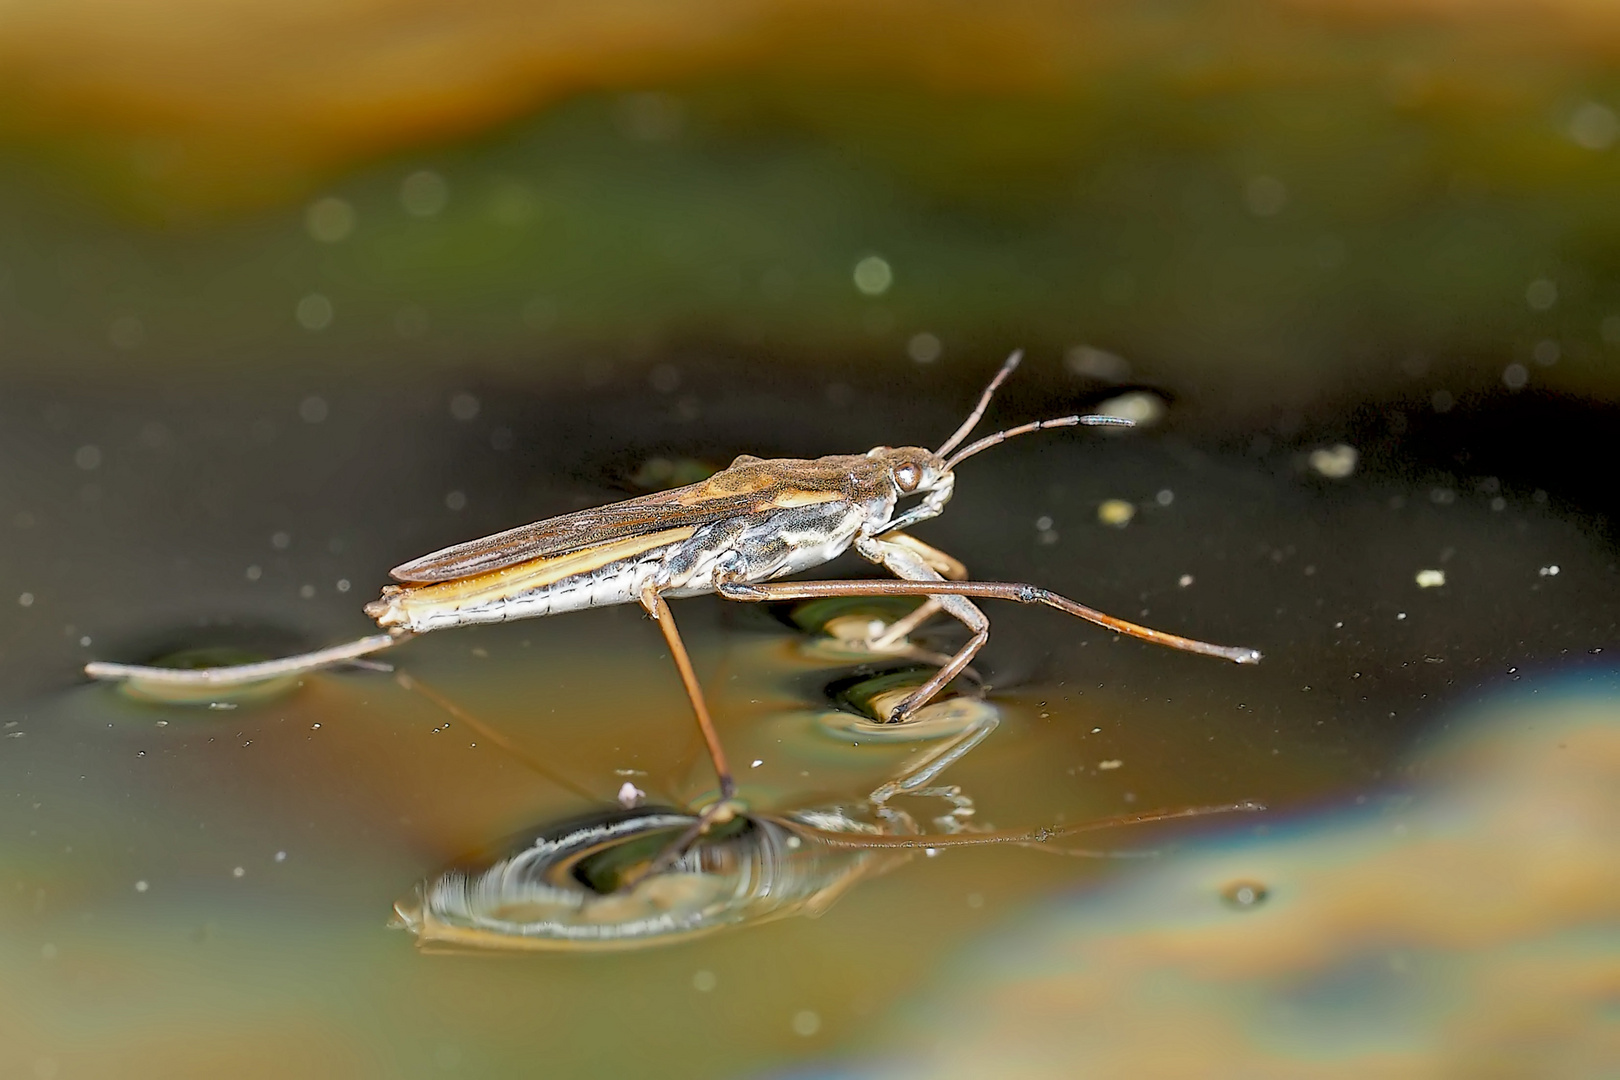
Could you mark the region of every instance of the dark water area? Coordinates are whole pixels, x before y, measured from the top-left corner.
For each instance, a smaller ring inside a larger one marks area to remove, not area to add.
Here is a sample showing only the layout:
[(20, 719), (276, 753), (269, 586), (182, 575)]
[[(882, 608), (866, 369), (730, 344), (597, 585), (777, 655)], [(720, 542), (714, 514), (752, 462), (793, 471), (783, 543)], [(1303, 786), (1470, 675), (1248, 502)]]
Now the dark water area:
[[(942, 776), (972, 801), (974, 825), (1016, 831), (1150, 809), (1260, 800), (1266, 812), (1090, 835), (1084, 846), (1133, 856), (1090, 859), (1016, 846), (917, 853), (855, 883), (824, 914), (743, 925), (688, 943), (605, 954), (437, 955), (389, 924), (395, 902), (449, 863), (511, 835), (612, 807), (627, 780), (658, 804), (689, 808), (715, 784), (660, 636), (636, 608), (431, 634), (382, 657), (479, 722), (476, 728), (378, 670), (321, 671), (279, 691), (205, 706), (152, 703), (82, 678), (86, 660), (148, 661), (184, 648), (230, 646), (268, 657), (371, 633), (361, 610), (395, 564), (441, 545), (636, 493), (669, 462), (720, 467), (738, 453), (808, 456), (943, 439), (969, 404), (955, 381), (824, 375), (686, 355), (649, 369), (532, 383), (424, 372), (386, 384), (288, 374), (168, 383), (33, 378), (0, 400), (0, 650), (5, 740), (0, 741), (0, 1063), (6, 1075), (749, 1075), (884, 1042), (896, 1004), (934, 984), (946, 956), (1045, 897), (1079, 897), (1204, 839), (1261, 837), (1312, 812), (1388, 800), (1413, 778), (1402, 764), (1468, 707), (1554, 679), (1599, 683), (1609, 676), (1617, 610), (1608, 489), (1570, 479), (1599, 451), (1606, 415), (1550, 400), (1502, 419), (1481, 408), (1441, 414), (1397, 395), (1312, 416), (1232, 417), (1173, 402), (1164, 422), (1118, 436), (1058, 432), (1012, 442), (963, 466), (952, 507), (918, 535), (964, 560), (979, 579), (1036, 582), (1122, 618), (1267, 654), (1253, 669), (1162, 650), (1041, 609), (986, 602), (994, 633), (977, 663), (1000, 726)], [(778, 612), (701, 597), (675, 605), (750, 809), (767, 814), (858, 801), (903, 768), (915, 744), (853, 743), (808, 720), (859, 664), (821, 654)], [(992, 423), (1068, 411), (1107, 395), (1035, 358), (1029, 383), (996, 403)], [(948, 650), (962, 635), (936, 624), (918, 640)], [(901, 797), (926, 827), (939, 800)], [(1523, 433), (1523, 453), (1504, 453), (1503, 428)], [(853, 558), (827, 573), (868, 574)], [(1345, 472), (1340, 440), (1360, 450)]]

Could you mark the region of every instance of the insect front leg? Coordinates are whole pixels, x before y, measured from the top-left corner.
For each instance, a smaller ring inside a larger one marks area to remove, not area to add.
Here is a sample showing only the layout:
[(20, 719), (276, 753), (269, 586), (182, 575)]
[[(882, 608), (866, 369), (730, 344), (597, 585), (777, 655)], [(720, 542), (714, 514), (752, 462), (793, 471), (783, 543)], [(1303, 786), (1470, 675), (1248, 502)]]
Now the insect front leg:
[[(989, 620), (977, 606), (964, 597), (956, 595), (929, 595), (928, 602), (962, 622), (972, 633), (970, 640), (927, 681), (896, 705), (888, 718), (889, 723), (902, 723), (934, 697), (967, 666), (988, 640)], [(859, 538), (854, 545), (860, 554), (907, 581), (930, 582), (946, 580), (925, 556), (925, 552), (947, 562), (948, 568), (966, 573), (965, 567), (954, 559), (907, 536), (904, 542), (895, 542), (889, 538)]]
[[(908, 548), (928, 565), (948, 580), (964, 580), (969, 576), (966, 566), (954, 557), (903, 532), (896, 531), (884, 535), (884, 541)], [(891, 647), (903, 640), (941, 610), (944, 605), (932, 598), (928, 598), (913, 611), (888, 626), (879, 637), (871, 642), (872, 646), (879, 649)]]

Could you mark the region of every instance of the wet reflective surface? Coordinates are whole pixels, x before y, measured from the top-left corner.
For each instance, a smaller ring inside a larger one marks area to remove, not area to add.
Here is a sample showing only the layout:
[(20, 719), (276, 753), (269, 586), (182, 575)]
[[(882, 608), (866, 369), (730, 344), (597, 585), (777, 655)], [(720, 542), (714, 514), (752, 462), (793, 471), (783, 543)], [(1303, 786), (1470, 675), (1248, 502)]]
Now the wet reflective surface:
[[(1605, 673), (1615, 632), (1611, 543), (1582, 505), (1456, 464), (1444, 470), (1370, 441), (1352, 475), (1336, 480), (1310, 468), (1316, 433), (1255, 435), (1194, 413), (1126, 438), (1026, 440), (964, 464), (951, 510), (923, 534), (986, 578), (1028, 580), (1161, 628), (1262, 648), (1266, 662), (1248, 669), (1120, 640), (1053, 612), (987, 604), (993, 638), (975, 665), (999, 724), (926, 786), (958, 788), (957, 796), (895, 790), (884, 803), (925, 831), (1040, 829), (1155, 808), (1263, 800), (1266, 813), (1096, 833), (1073, 845), (1098, 859), (1011, 846), (915, 853), (828, 849), (815, 883), (881, 858), (817, 918), (799, 917), (818, 886), (769, 898), (793, 913), (662, 948), (601, 953), (423, 954), (388, 919), (459, 861), (471, 882), (523, 847), (496, 843), (614, 809), (627, 782), (678, 823), (712, 797), (712, 778), (659, 635), (632, 609), (431, 635), (383, 657), (477, 722), (474, 727), (381, 670), (328, 671), (256, 698), (161, 704), (81, 680), (88, 658), (140, 661), (206, 647), (270, 657), (367, 633), (360, 611), (386, 567), (441, 544), (619, 496), (647, 458), (727, 460), (737, 452), (813, 454), (942, 436), (961, 413), (953, 391), (889, 398), (877, 386), (842, 411), (787, 407), (826, 391), (812, 376), (784, 388), (721, 365), (690, 367), (685, 385), (697, 411), (629, 382), (587, 392), (455, 384), (396, 388), (297, 381), (102, 392), (40, 383), (3, 401), (4, 740), (0, 742), (0, 904), (5, 1068), (63, 1075), (425, 1075), (518, 1073), (541, 1057), (563, 1074), (752, 1075), (836, 1047), (877, 1045), (893, 1007), (930, 983), (956, 948), (1043, 897), (1095, 888), (1198, 841), (1282, 827), (1307, 809), (1383, 798), (1407, 752), (1463, 706), (1547, 673)], [(883, 695), (882, 679), (922, 664), (811, 638), (784, 613), (700, 598), (676, 606), (755, 823), (836, 807), (863, 828), (892, 830), (869, 797), (941, 742), (886, 742), (848, 718), (850, 702)], [(695, 879), (736, 880), (786, 840), (760, 825), (694, 853)], [(943, 623), (913, 642), (937, 653), (961, 640)], [(1124, 527), (1098, 520), (1109, 499), (1135, 508)], [(1001, 407), (1009, 423), (1041, 404), (1016, 397)], [(459, 393), (481, 402), (472, 420), (451, 411)], [(526, 926), (536, 913), (506, 906), (501, 917)]]
[(1297, 820), (1267, 835), (1227, 839), (1095, 891), (1049, 903), (955, 958), (905, 1014), (903, 1050), (890, 1045), (870, 1069), (830, 1070), (835, 1076), (946, 1077), (1176, 1076), (1215, 1073), (1252, 1076), (1387, 1077), (1479, 1076), (1600, 1077), (1612, 1074), (1620, 1047), (1615, 974), (1620, 968), (1620, 847), (1612, 834), (1620, 782), (1620, 717), (1613, 680), (1551, 680), (1459, 717), (1455, 729), (1411, 756), (1399, 793)]

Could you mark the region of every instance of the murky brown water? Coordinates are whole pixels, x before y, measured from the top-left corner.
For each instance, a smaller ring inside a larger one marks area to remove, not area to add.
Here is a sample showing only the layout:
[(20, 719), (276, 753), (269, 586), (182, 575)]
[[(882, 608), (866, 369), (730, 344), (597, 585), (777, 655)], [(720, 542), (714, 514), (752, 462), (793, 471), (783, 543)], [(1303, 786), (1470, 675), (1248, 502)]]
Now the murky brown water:
[[(919, 376), (915, 398), (854, 395), (741, 368), (697, 365), (673, 397), (624, 381), (593, 388), (432, 384), (382, 388), (294, 379), (174, 388), (33, 384), (0, 402), (0, 572), (6, 739), (0, 745), (1, 1065), (19, 1075), (744, 1075), (882, 1040), (890, 1006), (927, 984), (945, 954), (1039, 898), (1089, 888), (1137, 864), (1008, 847), (918, 856), (855, 887), (825, 914), (732, 929), (688, 944), (606, 955), (426, 956), (388, 922), (394, 902), (455, 858), (512, 834), (609, 806), (628, 776), (656, 802), (686, 806), (713, 783), (661, 639), (629, 608), (428, 636), (388, 658), (507, 739), (503, 748), (378, 671), (323, 672), (287, 694), (216, 710), (139, 702), (76, 675), (88, 658), (143, 660), (183, 647), (228, 644), (272, 654), (367, 633), (360, 609), (395, 562), (449, 542), (625, 494), (619, 483), (655, 455), (725, 461), (738, 452), (806, 455), (939, 437), (954, 425), (960, 396)], [(1194, 833), (1270, 828), (1302, 809), (1378, 795), (1394, 762), (1447, 711), (1534, 672), (1601, 665), (1614, 631), (1611, 548), (1576, 509), (1528, 490), (1376, 456), (1347, 480), (1328, 480), (1302, 464), (1306, 436), (1268, 448), (1209, 419), (1110, 439), (1057, 435), (1011, 444), (965, 465), (950, 513), (921, 531), (986, 578), (1036, 581), (1118, 615), (1268, 654), (1253, 670), (1119, 640), (1052, 612), (993, 606), (994, 638), (979, 664), (1002, 716), (999, 730), (941, 778), (973, 799), (976, 822), (1010, 830), (1160, 807), (1262, 799), (1266, 815), (1088, 838), (1088, 846), (1167, 850)], [(852, 666), (804, 656), (803, 637), (768, 612), (705, 598), (676, 606), (751, 807), (770, 812), (861, 800), (915, 748), (847, 744), (805, 720)], [(1116, 497), (1139, 507), (1123, 529), (1098, 523), (1097, 505)], [(1010, 420), (1041, 404), (1014, 397), (998, 414)], [(472, 419), (452, 415), (457, 393), (478, 399)], [(1419, 587), (1422, 570), (1444, 571), (1443, 587)], [(941, 811), (913, 798), (920, 821)]]

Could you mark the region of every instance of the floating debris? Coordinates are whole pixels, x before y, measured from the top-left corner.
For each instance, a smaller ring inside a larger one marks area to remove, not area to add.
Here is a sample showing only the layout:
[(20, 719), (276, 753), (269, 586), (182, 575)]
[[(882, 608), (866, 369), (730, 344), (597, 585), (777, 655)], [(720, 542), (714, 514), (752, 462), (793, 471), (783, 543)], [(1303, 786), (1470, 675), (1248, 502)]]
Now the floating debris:
[(1136, 508), (1134, 504), (1125, 500), (1117, 499), (1109, 499), (1100, 504), (1097, 511), (1098, 520), (1105, 525), (1116, 527), (1123, 527), (1133, 519), (1136, 513)]
[(1229, 883), (1220, 890), (1221, 899), (1231, 907), (1242, 910), (1255, 908), (1265, 901), (1269, 895), (1269, 891), (1265, 885), (1250, 880), (1239, 880)]
[(1164, 417), (1167, 408), (1163, 398), (1148, 391), (1132, 391), (1103, 401), (1092, 411), (1097, 414), (1118, 417), (1132, 421), (1137, 428), (1153, 426)]
[(1439, 569), (1424, 569), (1418, 571), (1415, 577), (1416, 584), (1422, 588), (1432, 588), (1444, 586), (1446, 582), (1446, 576), (1444, 571)]
[(1359, 454), (1355, 448), (1342, 443), (1329, 448), (1321, 448), (1311, 451), (1308, 460), (1310, 467), (1319, 474), (1329, 479), (1343, 479), (1353, 474), (1359, 461)]

